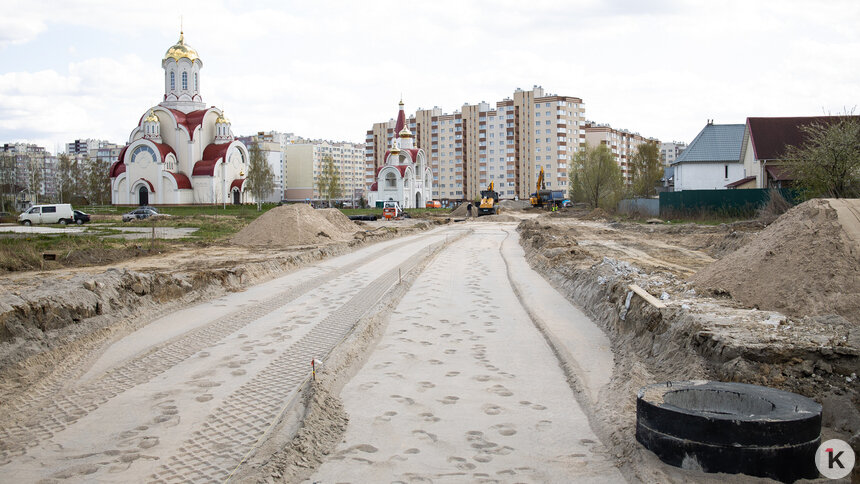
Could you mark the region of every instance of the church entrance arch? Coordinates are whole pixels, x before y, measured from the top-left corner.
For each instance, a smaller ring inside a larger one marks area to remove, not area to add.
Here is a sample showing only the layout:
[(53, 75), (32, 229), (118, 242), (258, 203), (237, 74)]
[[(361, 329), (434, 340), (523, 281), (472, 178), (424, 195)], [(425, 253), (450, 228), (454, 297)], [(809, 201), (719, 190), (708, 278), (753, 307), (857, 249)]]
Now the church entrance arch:
[(423, 208), (422, 197), (421, 192), (416, 192), (415, 197), (415, 208)]
[(141, 186), (138, 191), (139, 200), (139, 204), (140, 206), (144, 206), (149, 204), (149, 192), (145, 186)]
[(233, 193), (233, 202), (231, 202), (235, 205), (239, 205), (241, 196), (240, 192), (238, 189), (234, 189), (232, 193)]

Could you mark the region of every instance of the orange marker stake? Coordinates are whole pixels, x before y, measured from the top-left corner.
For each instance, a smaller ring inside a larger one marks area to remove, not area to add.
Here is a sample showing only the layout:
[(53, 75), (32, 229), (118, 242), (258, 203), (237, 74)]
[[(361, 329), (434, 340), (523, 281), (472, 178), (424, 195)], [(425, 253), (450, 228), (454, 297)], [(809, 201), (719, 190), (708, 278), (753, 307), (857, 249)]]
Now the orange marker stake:
[(311, 361), (312, 367), (312, 372), (314, 382), (316, 380), (315, 371), (315, 359), (312, 359), (312, 363)]

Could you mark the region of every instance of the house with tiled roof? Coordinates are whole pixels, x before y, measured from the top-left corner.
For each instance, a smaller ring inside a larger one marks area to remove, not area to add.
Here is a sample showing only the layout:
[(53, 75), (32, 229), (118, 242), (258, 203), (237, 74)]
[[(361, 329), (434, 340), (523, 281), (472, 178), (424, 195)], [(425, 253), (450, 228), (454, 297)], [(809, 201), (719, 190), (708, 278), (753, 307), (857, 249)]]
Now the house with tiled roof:
[(802, 127), (816, 123), (825, 125), (840, 120), (843, 116), (814, 116), (812, 117), (750, 117), (746, 120), (741, 156), (747, 179), (754, 182), (749, 188), (789, 188), (795, 179), (785, 162), (786, 153), (789, 146), (801, 146), (807, 139)]
[(234, 138), (230, 122), (217, 107), (205, 105), (200, 94), (200, 71), (203, 64), (196, 51), (184, 42), (184, 34), (180, 33), (179, 41), (168, 50), (162, 60), (165, 94), (162, 102), (148, 109), (131, 133), (127, 145), (121, 150), (117, 161), (111, 165), (108, 175), (111, 181), (111, 199), (113, 204), (135, 205), (250, 203), (254, 201), (249, 193), (244, 190), (245, 175), (248, 171), (249, 158), (246, 146)]
[(674, 191), (688, 190), (725, 189), (727, 184), (744, 178), (744, 167), (741, 161), (741, 149), (745, 124), (714, 124), (710, 119), (707, 124), (691, 143), (671, 165), (674, 170)]

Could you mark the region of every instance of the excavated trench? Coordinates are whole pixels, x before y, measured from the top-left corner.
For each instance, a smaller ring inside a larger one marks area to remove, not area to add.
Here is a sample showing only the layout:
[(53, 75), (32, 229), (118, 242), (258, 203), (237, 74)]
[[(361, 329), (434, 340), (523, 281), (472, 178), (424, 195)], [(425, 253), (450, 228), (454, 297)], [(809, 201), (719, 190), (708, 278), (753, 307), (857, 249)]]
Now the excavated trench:
[[(645, 272), (629, 263), (605, 257), (600, 259), (586, 253), (561, 229), (535, 221), (525, 221), (518, 228), (528, 262), (603, 329), (611, 341), (615, 362), (611, 382), (603, 389), (594, 405), (592, 426), (633, 478), (643, 481), (689, 479), (690, 475), (663, 465), (654, 476), (655, 457), (635, 440), (638, 390), (652, 384), (683, 380), (709, 380), (755, 384), (795, 393), (814, 399), (824, 407), (819, 422), (823, 438), (841, 438), (860, 451), (860, 402), (855, 383), (860, 361), (860, 333), (841, 318), (790, 319), (776, 313), (722, 306), (721, 301), (697, 295), (684, 294), (684, 302), (668, 300), (665, 308), (656, 307), (631, 291), (631, 284), (639, 285), (658, 297), (672, 285), (684, 286), (670, 276)], [(670, 401), (709, 416), (768, 415), (769, 401), (752, 396), (676, 392), (666, 396)], [(695, 479), (705, 479), (706, 474), (698, 473)]]

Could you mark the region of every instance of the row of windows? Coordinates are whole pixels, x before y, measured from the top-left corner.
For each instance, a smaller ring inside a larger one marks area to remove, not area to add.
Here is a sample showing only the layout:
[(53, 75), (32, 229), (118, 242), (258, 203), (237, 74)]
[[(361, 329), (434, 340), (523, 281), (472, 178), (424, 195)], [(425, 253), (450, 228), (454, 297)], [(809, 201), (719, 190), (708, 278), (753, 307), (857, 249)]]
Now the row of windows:
[[(188, 90), (188, 72), (183, 71), (181, 76), (181, 80), (182, 90)], [(175, 90), (175, 83), (176, 85), (175, 76), (175, 72), (171, 71), (170, 74), (170, 90)], [(195, 73), (193, 78), (194, 82), (194, 91), (199, 91), (198, 86), (198, 80), (197, 73)]]

